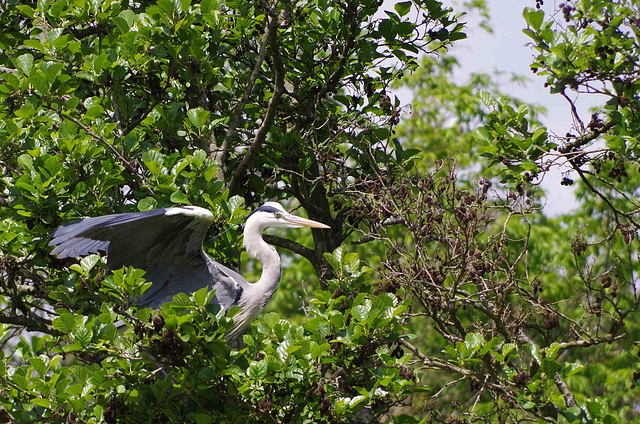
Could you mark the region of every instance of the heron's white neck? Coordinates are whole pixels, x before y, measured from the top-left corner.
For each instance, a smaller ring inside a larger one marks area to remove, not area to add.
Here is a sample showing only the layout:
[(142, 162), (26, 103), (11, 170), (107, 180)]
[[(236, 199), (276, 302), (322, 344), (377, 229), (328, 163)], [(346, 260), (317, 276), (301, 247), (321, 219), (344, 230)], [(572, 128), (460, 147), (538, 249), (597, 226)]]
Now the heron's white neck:
[(248, 288), (253, 302), (262, 308), (266, 304), (278, 287), (281, 273), (281, 261), (276, 249), (268, 244), (263, 240), (262, 235), (265, 227), (259, 222), (255, 222), (249, 219), (245, 225), (244, 234), (244, 246), (248, 254), (253, 258), (261, 262), (262, 270), (259, 280)]
[(251, 257), (260, 261), (262, 266), (261, 276), (256, 283), (242, 283), (243, 292), (237, 305), (243, 309), (234, 316), (234, 326), (227, 331), (227, 341), (230, 346), (239, 349), (242, 345), (242, 336), (247, 326), (259, 313), (269, 301), (278, 287), (281, 271), (281, 260), (275, 248), (267, 244), (262, 238), (262, 234), (267, 225), (264, 219), (259, 219), (259, 215), (252, 215), (247, 219), (244, 230), (243, 243), (247, 252)]

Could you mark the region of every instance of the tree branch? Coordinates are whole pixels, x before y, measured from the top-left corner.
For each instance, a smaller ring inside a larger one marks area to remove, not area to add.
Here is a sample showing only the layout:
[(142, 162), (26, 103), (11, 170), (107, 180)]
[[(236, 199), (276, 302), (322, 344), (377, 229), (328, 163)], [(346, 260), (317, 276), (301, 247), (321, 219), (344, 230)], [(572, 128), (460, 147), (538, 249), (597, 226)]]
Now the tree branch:
[(84, 130), (90, 137), (107, 147), (125, 167), (135, 175), (137, 175), (138, 170), (128, 161), (124, 157), (117, 149), (106, 140), (102, 137), (96, 134), (88, 127), (78, 120), (63, 112), (57, 112), (59, 116), (70, 121), (74, 123)]
[(152, 104), (145, 111), (141, 113), (134, 119), (128, 123), (126, 127), (122, 131), (121, 137), (125, 137), (143, 121), (155, 108), (159, 104), (161, 100), (160, 98), (156, 98)]
[(556, 373), (554, 377), (554, 381), (559, 390), (563, 396), (565, 401), (566, 407), (569, 408), (577, 406), (577, 403), (575, 398), (562, 378), (559, 373)]
[(311, 249), (301, 244), (291, 240), (271, 235), (265, 234), (264, 233), (263, 237), (266, 242), (275, 246), (285, 248), (307, 259), (313, 263), (315, 257), (314, 254), (314, 250)]
[[(560, 346), (554, 349), (564, 350), (576, 347), (583, 348), (601, 344), (605, 343), (609, 343), (625, 338), (624, 334), (613, 336), (615, 335), (607, 334), (599, 338), (578, 340), (558, 343), (556, 344)], [(541, 352), (545, 352), (548, 348), (543, 348)]]
[(268, 40), (270, 48), (270, 53), (273, 60), (273, 68), (275, 75), (274, 91), (268, 105), (267, 112), (260, 127), (257, 132), (253, 142), (244, 156), (242, 160), (234, 172), (229, 188), (230, 195), (236, 195), (247, 170), (261, 148), (275, 120), (276, 113), (284, 90), (284, 66), (280, 54), (278, 45), (277, 32), (278, 21), (275, 7), (268, 13), (269, 19), (268, 25), (265, 30), (265, 36)]
[(613, 128), (615, 126), (615, 122), (611, 119), (609, 122), (605, 123), (602, 127), (594, 129), (585, 133), (585, 134), (577, 138), (571, 143), (566, 144), (558, 150), (562, 153), (570, 153), (574, 149), (580, 148), (585, 145), (594, 140), (602, 134)]
[(112, 145), (104, 138), (94, 133), (92, 130), (77, 119), (72, 117), (66, 113), (57, 111), (57, 114), (64, 119), (66, 119), (74, 123), (84, 130), (90, 137), (107, 147), (107, 148), (121, 163), (125, 168), (129, 170), (132, 175), (137, 181), (139, 186), (145, 188), (150, 195), (155, 197), (155, 193), (148, 187), (144, 186), (138, 173), (138, 169), (130, 162)]
[(324, 96), (330, 91), (335, 90), (336, 86), (342, 75), (351, 49), (352, 49), (355, 42), (356, 35), (359, 31), (358, 25), (358, 21), (356, 18), (356, 9), (352, 1), (347, 1), (347, 5), (344, 13), (349, 20), (349, 34), (342, 50), (340, 53), (340, 59), (335, 71), (332, 74), (322, 86), (317, 95), (317, 103), (319, 103)]
[(259, 74), (259, 72), (266, 55), (266, 47), (269, 42), (270, 34), (272, 30), (272, 25), (268, 25), (265, 29), (261, 42), (257, 58), (251, 75), (248, 81), (242, 97), (236, 106), (223, 142), (216, 159), (222, 169), (227, 160), (231, 141), (235, 134), (239, 122)]
[(634, 213), (625, 212), (617, 208), (611, 201), (611, 200), (592, 185), (585, 175), (585, 172), (577, 166), (572, 166), (576, 171), (585, 185), (595, 194), (602, 199), (614, 214), (614, 218), (617, 225), (620, 225), (618, 215), (624, 216), (626, 218), (637, 228), (640, 229), (640, 224), (633, 219)]
[(8, 324), (23, 327), (30, 331), (36, 331), (49, 334), (55, 336), (62, 336), (63, 334), (52, 326), (49, 321), (41, 318), (36, 319), (28, 317), (7, 315), (3, 313), (0, 313), (0, 323)]
[(471, 370), (454, 365), (446, 361), (429, 357), (423, 353), (417, 348), (404, 339), (400, 339), (399, 342), (416, 356), (425, 366), (429, 368), (445, 370), (453, 372), (470, 379), (480, 384), (485, 385), (496, 391), (505, 392), (505, 388), (498, 384), (489, 382), (484, 379), (479, 378), (479, 376)]
[(97, 35), (104, 35), (108, 33), (112, 28), (112, 26), (102, 23), (95, 25), (80, 29), (69, 27), (64, 29), (63, 34), (72, 34), (75, 39), (82, 39), (90, 36)]

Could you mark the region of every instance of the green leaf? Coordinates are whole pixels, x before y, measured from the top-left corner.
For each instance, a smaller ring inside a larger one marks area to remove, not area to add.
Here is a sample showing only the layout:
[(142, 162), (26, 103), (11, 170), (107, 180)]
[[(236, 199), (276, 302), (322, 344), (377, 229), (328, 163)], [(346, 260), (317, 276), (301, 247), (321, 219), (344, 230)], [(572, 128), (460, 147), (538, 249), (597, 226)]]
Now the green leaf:
[(131, 10), (124, 10), (118, 14), (118, 17), (125, 21), (127, 25), (126, 31), (122, 32), (127, 32), (132, 27), (136, 20), (136, 13)]
[(280, 321), (280, 317), (278, 313), (272, 312), (264, 315), (263, 320), (272, 330)]
[(480, 348), (484, 342), (484, 339), (481, 333), (468, 333), (465, 337), (465, 341), (466, 347), (472, 349), (476, 350)]
[(528, 25), (532, 26), (536, 30), (540, 30), (541, 27), (544, 20), (544, 11), (540, 9), (536, 10), (528, 7), (523, 10), (523, 16)]
[(195, 303), (190, 299), (188, 295), (182, 292), (181, 292), (179, 293), (178, 293), (173, 297), (172, 302), (175, 305), (185, 307), (192, 307)]
[(396, 36), (396, 32), (394, 28), (394, 23), (389, 19), (384, 19), (379, 22), (378, 28), (378, 32), (387, 40), (393, 40)]
[(73, 264), (70, 268), (78, 272), (83, 275), (88, 275), (89, 273), (101, 259), (101, 256), (96, 254), (92, 254), (81, 259), (79, 264)]
[(33, 66), (34, 58), (30, 53), (26, 53), (14, 59), (14, 63), (17, 68), (25, 75), (29, 75)]
[(211, 113), (212, 112), (204, 110), (202, 107), (193, 108), (187, 111), (187, 115), (189, 119), (194, 126), (198, 128), (202, 127), (208, 120)]
[(209, 291), (209, 287), (203, 287), (194, 293), (193, 296), (194, 301), (197, 306), (205, 307), (210, 303), (213, 298), (215, 294), (214, 290)]
[(88, 345), (91, 341), (92, 336), (92, 332), (88, 329), (83, 327), (79, 327), (76, 331), (73, 332), (73, 337), (76, 342), (80, 345), (84, 347)]
[(76, 321), (73, 315), (67, 312), (63, 312), (59, 317), (53, 319), (52, 322), (53, 327), (59, 331), (64, 332), (62, 333), (68, 334), (76, 328)]
[(510, 353), (515, 350), (516, 347), (514, 343), (506, 343), (502, 346), (501, 351), (501, 353), (503, 356), (505, 360), (506, 360), (509, 354)]
[(35, 14), (35, 10), (29, 6), (27, 5), (22, 4), (22, 5), (13, 6), (23, 14), (31, 18), (33, 18)]
[(569, 377), (580, 372), (583, 368), (584, 370), (584, 366), (578, 363), (570, 363), (565, 365), (563, 369), (563, 376), (565, 377)]
[(268, 365), (266, 361), (262, 360), (261, 361), (253, 362), (250, 365), (247, 374), (251, 379), (258, 381), (262, 380), (266, 377), (268, 370)]
[(46, 408), (50, 408), (51, 404), (51, 402), (49, 399), (41, 398), (34, 398), (30, 400), (33, 404)]
[(606, 414), (602, 420), (603, 424), (618, 424), (618, 422), (619, 422), (617, 418), (610, 414)]
[(478, 353), (479, 356), (483, 356), (500, 345), (503, 341), (502, 337), (498, 336), (494, 337), (481, 348)]
[(490, 107), (494, 106), (496, 103), (495, 99), (492, 96), (489, 92), (482, 90), (477, 93), (477, 95), (484, 104), (485, 106)]
[(183, 192), (179, 190), (177, 190), (171, 194), (170, 199), (173, 203), (182, 204), (189, 204), (191, 203), (187, 195)]
[(341, 269), (343, 248), (339, 247), (332, 253), (324, 253), (323, 257), (326, 259), (329, 264), (336, 272), (340, 272)]
[(351, 311), (352, 315), (357, 319), (360, 321), (364, 321), (367, 317), (370, 311), (370, 304), (368, 305), (364, 304), (366, 305), (358, 305), (353, 307)]
[(330, 348), (330, 344), (326, 343), (318, 344), (314, 342), (312, 342), (310, 346), (310, 352), (312, 359), (316, 359), (327, 354)]
[(138, 201), (138, 210), (141, 211), (145, 211), (149, 210), (154, 209), (157, 207), (157, 200), (152, 197), (147, 197)]
[(193, 415), (196, 424), (208, 424), (213, 423), (213, 419), (209, 413), (197, 412)]
[(540, 349), (537, 345), (533, 344), (531, 344), (530, 347), (530, 351), (532, 356), (535, 358), (536, 362), (540, 364), (542, 360), (542, 355)]
[(394, 5), (394, 8), (397, 13), (402, 17), (406, 15), (410, 10), (412, 5), (412, 1), (402, 1), (404, 2), (399, 2)]
[(541, 367), (544, 373), (548, 376), (552, 378), (561, 368), (560, 364), (556, 361), (552, 359), (547, 358), (543, 358), (541, 362)]
[(49, 91), (49, 86), (50, 88), (49, 81), (43, 75), (37, 74), (29, 78), (29, 83), (41, 94), (47, 94)]
[(18, 162), (23, 168), (32, 172), (35, 172), (35, 169), (33, 165), (33, 158), (28, 154), (24, 154), (19, 156), (17, 160)]
[(46, 372), (47, 372), (49, 359), (47, 356), (43, 355), (37, 357), (33, 357), (29, 359), (29, 362), (33, 367), (41, 376), (45, 376)]
[(203, 0), (200, 4), (201, 9), (203, 14), (207, 14), (219, 9), (219, 4), (217, 0)]
[(147, 150), (147, 151), (143, 153), (142, 158), (145, 163), (149, 163), (156, 162), (161, 165), (164, 163), (164, 155), (158, 151), (156, 150)]

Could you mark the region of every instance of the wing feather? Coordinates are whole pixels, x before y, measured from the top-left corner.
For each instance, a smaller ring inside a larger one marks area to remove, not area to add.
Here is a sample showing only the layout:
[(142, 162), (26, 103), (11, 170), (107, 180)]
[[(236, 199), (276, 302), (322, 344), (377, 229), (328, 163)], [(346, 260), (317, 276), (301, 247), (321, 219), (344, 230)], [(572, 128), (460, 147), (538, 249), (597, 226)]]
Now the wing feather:
[(228, 309), (237, 302), (246, 281), (237, 273), (211, 259), (202, 249), (202, 244), (207, 231), (213, 220), (211, 212), (205, 209), (193, 206), (185, 206), (88, 218), (59, 227), (52, 233), (50, 246), (55, 246), (51, 253), (61, 258), (86, 256), (93, 253), (106, 252), (108, 268), (113, 271), (127, 265), (146, 270), (145, 278), (153, 283), (140, 300), (141, 305), (155, 308), (172, 299), (179, 292), (191, 293), (207, 285), (216, 290), (214, 301)]

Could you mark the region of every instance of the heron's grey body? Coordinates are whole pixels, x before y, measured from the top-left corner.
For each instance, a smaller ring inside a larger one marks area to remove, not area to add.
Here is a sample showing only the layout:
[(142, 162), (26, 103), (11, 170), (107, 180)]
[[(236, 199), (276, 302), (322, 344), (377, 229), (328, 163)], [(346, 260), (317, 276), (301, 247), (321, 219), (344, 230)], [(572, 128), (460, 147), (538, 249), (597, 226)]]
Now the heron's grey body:
[(263, 263), (261, 276), (257, 283), (249, 283), (238, 273), (210, 258), (202, 249), (203, 240), (214, 216), (208, 210), (194, 206), (176, 207), (88, 218), (59, 227), (52, 233), (50, 245), (55, 247), (51, 253), (61, 258), (85, 256), (94, 253), (106, 252), (108, 268), (113, 271), (127, 265), (146, 270), (145, 278), (153, 283), (138, 302), (141, 306), (157, 308), (180, 292), (191, 293), (207, 286), (216, 290), (213, 302), (218, 303), (227, 310), (236, 304), (243, 309), (234, 317), (235, 324), (228, 332), (227, 339), (231, 345), (237, 345), (246, 327), (269, 301), (278, 286), (281, 270), (281, 263), (277, 251), (262, 239), (262, 232), (268, 227), (299, 227), (330, 228), (323, 224), (289, 214), (277, 202), (267, 202), (248, 217), (244, 229), (244, 246), (249, 255)]

